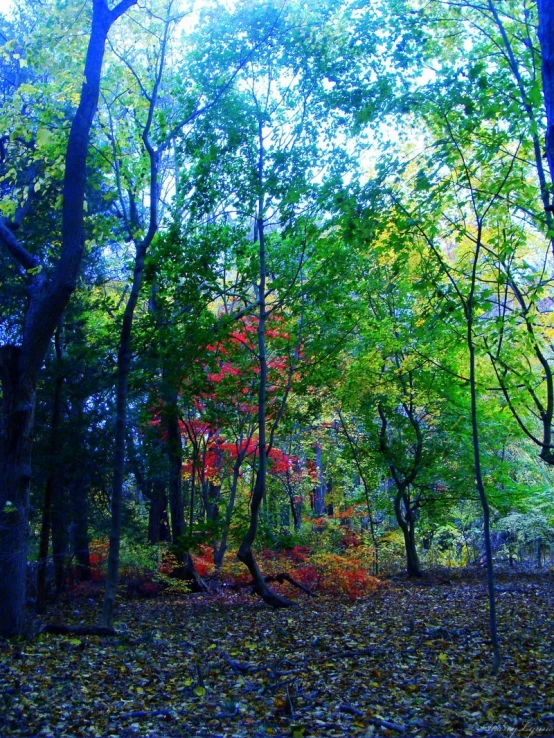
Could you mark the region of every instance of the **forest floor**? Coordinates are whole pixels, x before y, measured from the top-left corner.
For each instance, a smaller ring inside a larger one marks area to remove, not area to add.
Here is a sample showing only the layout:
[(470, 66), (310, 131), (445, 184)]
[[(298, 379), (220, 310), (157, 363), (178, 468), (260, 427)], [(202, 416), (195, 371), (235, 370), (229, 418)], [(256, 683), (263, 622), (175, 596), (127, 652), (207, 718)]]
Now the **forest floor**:
[[(457, 736), (554, 736), (554, 581), (552, 576), (498, 577), (498, 611), (503, 660), (498, 676), (490, 676), (491, 650), (488, 638), (488, 610), (483, 571), (472, 575), (451, 574), (451, 585), (434, 578), (418, 583), (403, 581), (385, 583), (373, 595), (353, 602), (328, 596), (311, 599), (299, 592), (296, 608), (274, 611), (244, 592), (121, 601), (118, 611), (118, 637), (40, 635), (32, 641), (0, 642), (0, 736), (137, 736), (274, 737)], [(61, 602), (47, 620), (77, 624), (96, 622), (100, 599), (84, 596)]]

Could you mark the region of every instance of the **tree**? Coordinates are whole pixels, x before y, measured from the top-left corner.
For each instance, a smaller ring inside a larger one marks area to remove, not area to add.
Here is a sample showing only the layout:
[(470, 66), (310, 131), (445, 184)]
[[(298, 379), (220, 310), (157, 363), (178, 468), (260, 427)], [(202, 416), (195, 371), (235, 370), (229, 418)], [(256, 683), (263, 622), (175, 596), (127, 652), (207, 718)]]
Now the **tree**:
[(28, 283), (29, 298), (19, 344), (4, 344), (0, 350), (0, 371), (3, 397), (2, 436), (3, 453), (0, 474), (0, 527), (3, 532), (0, 542), (0, 633), (4, 635), (18, 634), (24, 630), (26, 568), (32, 436), (36, 381), (52, 336), (75, 287), (84, 246), (83, 226), (87, 159), (89, 135), (98, 102), (102, 65), (107, 35), (114, 22), (134, 4), (134, 0), (123, 0), (111, 10), (105, 0), (93, 0), (93, 15), (84, 71), (85, 80), (82, 87), (79, 104), (72, 122), (65, 157), (65, 172), (63, 181), (62, 242), (60, 257), (51, 272), (21, 243), (4, 220), (0, 221), (0, 239), (4, 247), (18, 264)]

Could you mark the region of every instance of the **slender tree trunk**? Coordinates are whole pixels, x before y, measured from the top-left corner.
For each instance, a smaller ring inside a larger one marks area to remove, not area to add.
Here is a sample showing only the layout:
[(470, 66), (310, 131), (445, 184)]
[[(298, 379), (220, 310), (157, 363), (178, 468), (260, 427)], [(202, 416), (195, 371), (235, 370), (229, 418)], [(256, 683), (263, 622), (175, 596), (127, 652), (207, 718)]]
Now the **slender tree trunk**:
[(263, 130), (261, 119), (258, 124), (259, 151), (258, 170), (258, 184), (260, 191), (256, 223), (259, 249), (258, 320), (257, 341), (258, 345), (259, 379), (258, 404), (258, 445), (259, 461), (253, 493), (251, 498), (249, 527), (243, 539), (237, 554), (238, 559), (246, 565), (252, 577), (255, 592), (263, 598), (265, 602), (275, 607), (286, 607), (292, 604), (289, 600), (274, 593), (267, 585), (257, 565), (252, 549), (257, 533), (260, 509), (265, 496), (267, 472), (266, 415), (267, 378), (268, 370), (266, 348), (266, 337), (265, 330), (267, 317), (266, 310), (266, 250), (264, 226), (264, 206), (263, 187), (264, 157)]
[(122, 497), (124, 474), (127, 406), (128, 387), (132, 356), (131, 342), (134, 313), (139, 297), (143, 274), (146, 246), (142, 243), (137, 246), (131, 290), (124, 313), (117, 362), (116, 419), (114, 450), (114, 461), (111, 502), (111, 525), (109, 543), (108, 565), (103, 609), (100, 624), (105, 627), (113, 627), (114, 611), (119, 568), (122, 509)]
[(244, 459), (242, 452), (240, 452), (233, 466), (233, 472), (229, 500), (227, 505), (223, 527), (222, 536), (218, 547), (214, 545), (214, 563), (216, 570), (219, 570), (223, 564), (225, 553), (227, 549), (227, 541), (237, 492), (241, 466)]
[(467, 342), (469, 354), (469, 377), (470, 383), (472, 439), (474, 461), (475, 481), (483, 513), (483, 527), (486, 558), (488, 592), (489, 600), (489, 622), (490, 632), (493, 649), (493, 662), (492, 673), (496, 674), (500, 666), (501, 659), (497, 628), (494, 574), (490, 528), (490, 510), (482, 476), (481, 463), (479, 430), (477, 414), (476, 370), (475, 361), (475, 349), (473, 335), (473, 296), (475, 285), (476, 273), (480, 250), (481, 226), (479, 225), (477, 244), (474, 260), (471, 291), (465, 306), (467, 330)]
[(321, 443), (316, 443), (316, 466), (318, 474), (318, 483), (315, 489), (314, 500), (314, 512), (317, 517), (323, 517), (325, 510), (325, 483), (323, 469)]
[(538, 14), (538, 35), (541, 48), (543, 93), (545, 105), (547, 123), (546, 140), (546, 151), (550, 172), (550, 182), (554, 177), (554, 0), (537, 0)]
[(170, 540), (167, 517), (167, 508), (168, 500), (164, 481), (160, 479), (155, 479), (152, 485), (151, 496), (149, 502), (149, 510), (148, 539), (150, 543), (156, 544), (162, 541)]
[(69, 540), (68, 531), (69, 525), (66, 489), (61, 474), (61, 469), (56, 468), (53, 475), (52, 536), (52, 546), (55, 580), (56, 594), (59, 594), (65, 586), (66, 572), (66, 566)]
[(166, 451), (169, 464), (169, 503), (171, 515), (171, 526), (173, 543), (177, 543), (185, 531), (184, 505), (182, 485), (182, 467), (183, 459), (182, 442), (177, 405), (177, 393), (173, 390), (163, 411), (163, 422), (166, 432)]

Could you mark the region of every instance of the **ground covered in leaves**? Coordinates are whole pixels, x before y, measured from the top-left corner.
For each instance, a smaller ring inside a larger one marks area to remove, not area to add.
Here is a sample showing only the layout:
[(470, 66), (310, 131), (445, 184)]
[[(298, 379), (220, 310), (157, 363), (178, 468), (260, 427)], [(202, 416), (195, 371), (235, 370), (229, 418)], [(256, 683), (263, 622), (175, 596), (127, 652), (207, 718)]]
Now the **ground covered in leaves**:
[[(313, 599), (300, 595), (294, 609), (273, 611), (245, 593), (182, 596), (120, 602), (117, 638), (41, 635), (32, 641), (0, 642), (0, 736), (251, 736), (305, 736), (511, 736), (554, 735), (554, 675), (552, 645), (554, 641), (554, 583), (551, 577), (499, 578), (498, 606), (503, 655), (502, 671), (495, 678), (490, 676), (486, 589), (481, 573), (454, 579), (448, 585), (435, 578), (419, 583), (400, 581), (386, 583), (371, 596), (353, 602), (326, 596)], [(48, 620), (94, 624), (99, 608), (98, 599), (84, 597), (61, 603)]]

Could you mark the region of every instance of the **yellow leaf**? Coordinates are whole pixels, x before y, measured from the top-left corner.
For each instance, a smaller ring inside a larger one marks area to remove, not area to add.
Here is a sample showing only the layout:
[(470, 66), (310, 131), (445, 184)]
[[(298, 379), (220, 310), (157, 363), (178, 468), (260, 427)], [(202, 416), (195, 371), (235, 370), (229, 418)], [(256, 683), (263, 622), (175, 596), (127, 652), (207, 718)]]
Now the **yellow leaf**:
[(198, 696), (204, 696), (206, 692), (206, 690), (205, 688), (201, 686), (197, 686), (196, 688), (195, 686), (194, 693)]
[(446, 653), (440, 653), (438, 656), (439, 660), (443, 663), (446, 663), (448, 659), (448, 657)]

